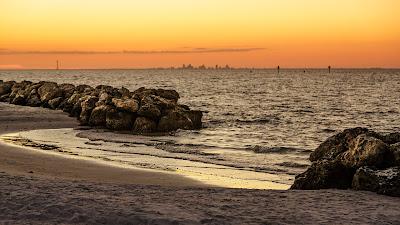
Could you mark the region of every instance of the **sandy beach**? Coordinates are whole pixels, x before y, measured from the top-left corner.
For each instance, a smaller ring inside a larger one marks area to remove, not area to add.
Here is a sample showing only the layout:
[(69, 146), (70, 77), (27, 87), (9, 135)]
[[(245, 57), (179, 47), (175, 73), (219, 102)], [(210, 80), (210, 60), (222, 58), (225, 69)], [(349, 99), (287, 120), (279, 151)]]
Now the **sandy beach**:
[[(338, 190), (300, 191), (285, 191), (230, 189), (206, 186), (198, 182), (177, 175), (148, 171), (112, 167), (92, 162), (48, 154), (28, 149), (0, 144), (0, 224), (7, 224), (396, 224), (400, 223), (400, 201), (396, 198), (379, 195), (373, 193)], [(1, 134), (33, 129), (63, 128), (76, 127), (77, 123), (74, 118), (70, 118), (61, 112), (38, 108), (24, 107), (0, 103)]]

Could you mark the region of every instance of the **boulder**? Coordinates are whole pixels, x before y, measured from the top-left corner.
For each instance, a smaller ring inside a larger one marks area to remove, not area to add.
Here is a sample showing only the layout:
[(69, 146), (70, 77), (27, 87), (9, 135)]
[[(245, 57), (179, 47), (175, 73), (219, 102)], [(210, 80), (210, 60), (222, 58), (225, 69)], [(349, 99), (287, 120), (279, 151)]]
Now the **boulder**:
[(353, 177), (355, 170), (344, 165), (338, 160), (332, 161), (325, 160), (321, 160), (314, 163), (303, 173), (296, 176), (294, 184), (291, 187), (291, 189), (303, 189), (307, 190), (322, 189), (332, 188), (345, 189), (350, 188)]
[(115, 109), (111, 109), (113, 110), (109, 110), (106, 114), (106, 126), (108, 129), (115, 130), (132, 130), (135, 117), (134, 114), (127, 112), (119, 111)]
[(353, 139), (350, 145), (348, 150), (343, 154), (343, 160), (344, 164), (350, 167), (358, 168), (362, 166), (371, 166), (379, 168), (386, 168), (394, 165), (394, 157), (393, 152), (388, 145), (381, 140), (366, 134), (362, 134)]
[(159, 120), (157, 119), (161, 116), (161, 112), (160, 110), (156, 105), (152, 104), (144, 104), (143, 106), (142, 104), (137, 112), (137, 114), (140, 116), (147, 117), (152, 119)]
[(113, 105), (119, 110), (135, 113), (138, 112), (139, 108), (139, 103), (137, 100), (133, 99), (123, 99), (113, 98), (112, 101)]
[(65, 84), (60, 84), (59, 87), (63, 92), (64, 96), (64, 98), (69, 98), (75, 91), (75, 86), (73, 84), (63, 83)]
[(75, 87), (75, 91), (79, 93), (84, 93), (86, 91), (94, 90), (93, 89), (91, 86), (87, 85), (79, 85)]
[(203, 114), (202, 111), (196, 110), (191, 110), (186, 112), (186, 115), (189, 117), (193, 124), (193, 127), (190, 129), (201, 129), (202, 127), (202, 118)]
[(358, 128), (347, 129), (340, 133), (329, 138), (324, 142), (316, 149), (311, 153), (310, 157), (310, 161), (315, 161), (325, 159), (330, 160), (334, 159), (340, 154), (348, 150), (351, 141), (359, 135), (362, 134), (370, 133), (370, 131), (366, 128), (356, 127)]
[(375, 170), (368, 167), (360, 167), (356, 172), (352, 181), (352, 188), (356, 190), (363, 190), (375, 192), (391, 196), (400, 197), (400, 167), (392, 167), (387, 169), (379, 170)]
[(174, 90), (157, 89), (156, 91), (155, 89), (155, 95), (159, 96), (166, 99), (172, 100), (176, 102), (177, 102), (180, 97), (178, 93)]
[(392, 144), (400, 143), (400, 133), (396, 132), (395, 133), (391, 133), (386, 135), (382, 137), (382, 140), (386, 143), (391, 145)]
[(80, 124), (83, 125), (88, 125), (89, 121), (92, 111), (96, 106), (96, 102), (98, 101), (98, 97), (92, 96), (86, 96), (81, 99), (81, 112), (79, 118)]
[(186, 113), (187, 112), (176, 110), (172, 110), (166, 115), (162, 117), (161, 118), (158, 125), (158, 131), (162, 132), (166, 132), (173, 131), (179, 129), (193, 129), (193, 123), (189, 117)]
[(38, 92), (40, 99), (43, 103), (47, 103), (50, 100), (58, 97), (62, 97), (63, 93), (62, 89), (60, 89), (56, 83), (50, 82), (45, 82), (38, 90)]
[(135, 96), (139, 99), (141, 99), (145, 96), (154, 95), (161, 97), (165, 99), (173, 100), (176, 103), (180, 97), (178, 93), (174, 90), (156, 89), (147, 89), (143, 87), (141, 87), (133, 92), (134, 96)]
[(15, 83), (14, 81), (7, 81), (9, 82), (4, 82), (0, 83), (0, 96), (2, 96), (10, 93), (11, 91), (11, 89)]
[(101, 92), (99, 95), (99, 100), (97, 104), (96, 102), (97, 106), (104, 105), (111, 105), (112, 103), (112, 96), (106, 92)]
[(11, 104), (20, 105), (24, 105), (26, 104), (26, 100), (23, 94), (16, 94), (16, 96), (11, 100)]
[(137, 133), (150, 133), (156, 131), (157, 127), (157, 123), (154, 121), (148, 118), (144, 117), (137, 117), (134, 123), (134, 128), (133, 130)]
[(311, 160), (314, 160), (309, 168), (303, 173), (296, 176), (295, 181), (291, 188), (296, 189), (350, 188), (358, 190), (367, 190), (394, 196), (398, 196), (400, 192), (399, 168), (400, 164), (400, 143), (398, 134), (394, 133), (387, 135), (383, 135), (364, 128), (345, 129), (343, 132), (329, 138), (317, 148), (318, 152), (312, 155)]
[(106, 118), (107, 112), (113, 110), (113, 107), (106, 105), (101, 105), (96, 107), (92, 110), (89, 121), (89, 125), (91, 126), (104, 127), (106, 126)]
[(38, 94), (37, 89), (32, 89), (28, 96), (26, 101), (26, 105), (34, 107), (38, 107), (41, 106), (42, 103)]
[(133, 95), (127, 88), (121, 87), (123, 88), (119, 89), (119, 92), (122, 98), (128, 99), (132, 98), (132, 94)]
[(52, 99), (48, 101), (48, 104), (49, 108), (54, 109), (56, 109), (63, 100), (63, 98), (62, 97), (59, 97)]

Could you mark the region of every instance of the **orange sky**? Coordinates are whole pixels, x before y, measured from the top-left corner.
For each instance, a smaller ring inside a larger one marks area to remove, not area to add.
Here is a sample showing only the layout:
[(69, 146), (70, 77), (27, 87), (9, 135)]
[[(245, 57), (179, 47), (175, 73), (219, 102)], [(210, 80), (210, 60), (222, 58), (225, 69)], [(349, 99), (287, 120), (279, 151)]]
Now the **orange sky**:
[(325, 67), (329, 65), (336, 67), (400, 67), (400, 1), (396, 0), (198, 0), (23, 0), (0, 0), (0, 69), (15, 68), (54, 68), (56, 59), (61, 60), (61, 68), (133, 68), (178, 66), (191, 63), (195, 65), (205, 64), (209, 66), (230, 64), (236, 67), (274, 67), (279, 64), (283, 67)]

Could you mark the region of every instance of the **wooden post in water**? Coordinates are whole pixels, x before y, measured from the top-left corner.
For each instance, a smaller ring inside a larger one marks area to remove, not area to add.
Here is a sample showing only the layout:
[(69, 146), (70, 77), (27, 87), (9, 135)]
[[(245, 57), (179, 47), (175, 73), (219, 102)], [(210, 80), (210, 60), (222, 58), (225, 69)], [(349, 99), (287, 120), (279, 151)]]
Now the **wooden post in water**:
[(331, 73), (331, 66), (329, 64), (328, 69), (328, 73)]
[(280, 66), (278, 64), (277, 69), (278, 75), (280, 72)]

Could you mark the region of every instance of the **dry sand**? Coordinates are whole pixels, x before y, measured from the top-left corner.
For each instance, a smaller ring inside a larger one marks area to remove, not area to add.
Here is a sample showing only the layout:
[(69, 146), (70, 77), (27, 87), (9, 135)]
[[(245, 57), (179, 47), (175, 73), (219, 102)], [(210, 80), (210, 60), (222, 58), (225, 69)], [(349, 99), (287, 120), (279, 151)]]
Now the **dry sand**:
[[(116, 168), (86, 161), (45, 154), (27, 149), (0, 144), (0, 224), (400, 224), (400, 199), (363, 192), (336, 190), (304, 191), (293, 191), (249, 190), (206, 187), (200, 183), (180, 176), (156, 172)], [(74, 118), (69, 118), (63, 113), (44, 109), (16, 106), (0, 103), (0, 134), (33, 129), (76, 127), (77, 123)]]

